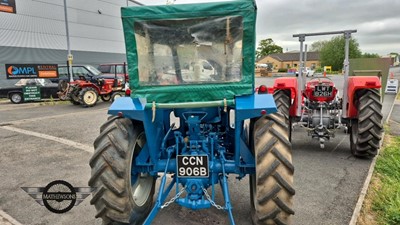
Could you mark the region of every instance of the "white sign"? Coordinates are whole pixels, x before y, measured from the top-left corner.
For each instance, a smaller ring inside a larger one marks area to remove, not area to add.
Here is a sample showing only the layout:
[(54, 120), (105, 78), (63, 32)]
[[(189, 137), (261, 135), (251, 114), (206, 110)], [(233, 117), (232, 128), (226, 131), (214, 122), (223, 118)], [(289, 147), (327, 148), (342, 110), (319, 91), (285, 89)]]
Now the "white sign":
[(388, 81), (386, 87), (385, 93), (392, 93), (396, 94), (398, 91), (398, 85), (399, 81), (396, 79), (388, 79)]

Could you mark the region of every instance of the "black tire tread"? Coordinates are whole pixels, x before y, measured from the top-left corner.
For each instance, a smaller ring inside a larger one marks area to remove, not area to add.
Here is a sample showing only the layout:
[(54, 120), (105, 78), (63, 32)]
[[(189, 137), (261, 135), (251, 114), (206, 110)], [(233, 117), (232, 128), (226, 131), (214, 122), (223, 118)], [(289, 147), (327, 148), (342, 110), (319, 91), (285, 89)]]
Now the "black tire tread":
[(70, 102), (74, 105), (80, 105), (79, 97), (79, 93), (81, 89), (77, 86), (76, 85), (72, 85), (71, 87), (70, 85), (69, 92), (68, 91), (67, 96)]
[(382, 120), (383, 116), (381, 111), (382, 107), (382, 104), (380, 100), (380, 94), (378, 89), (367, 89), (356, 92), (359, 99), (357, 106), (359, 115), (357, 120), (354, 121), (358, 124), (358, 128), (356, 132), (357, 136), (355, 146), (352, 146), (352, 152), (355, 156), (360, 157), (368, 157), (366, 158), (374, 157), (377, 153), (380, 145), (380, 141), (382, 138), (382, 130), (383, 132)]
[[(134, 127), (131, 120), (125, 118), (115, 117), (109, 117), (109, 120), (101, 126), (101, 132), (94, 142), (95, 151), (89, 163), (92, 169), (91, 177), (88, 183), (90, 187), (97, 188), (92, 194), (92, 198), (90, 204), (95, 205), (97, 211), (96, 218), (102, 218), (104, 224), (141, 224), (151, 210), (152, 198), (142, 207), (137, 212), (131, 196), (130, 185), (130, 179), (131, 173), (129, 164), (132, 163), (133, 151), (134, 143), (139, 133), (143, 128), (138, 128)], [(154, 194), (154, 185), (151, 193)]]
[(252, 194), (253, 198), (252, 203), (253, 211), (253, 223), (258, 225), (271, 224), (290, 224), (290, 215), (294, 214), (293, 207), (292, 198), (295, 193), (293, 186), (293, 181), (294, 167), (292, 163), (291, 148), (291, 144), (289, 140), (289, 106), (290, 102), (289, 95), (284, 91), (277, 91), (274, 95), (278, 109), (277, 113), (266, 115), (258, 119), (254, 124), (253, 134), (254, 140), (254, 148), (256, 160), (256, 172), (254, 185), (256, 186), (256, 192)]
[(290, 91), (288, 90), (277, 90), (274, 94), (274, 99), (277, 107), (280, 112), (284, 114), (284, 115), (288, 120), (289, 116), (290, 100)]
[[(100, 97), (102, 101), (107, 102), (111, 100), (112, 99), (111, 95), (112, 97), (111, 92), (110, 94), (102, 95)], [(107, 96), (109, 97), (106, 97)]]
[(289, 140), (291, 143), (292, 133), (292, 126), (290, 114), (291, 98), (291, 91), (289, 90), (276, 90), (274, 93), (273, 97), (276, 104), (277, 109), (285, 116), (285, 122), (288, 126), (289, 130)]

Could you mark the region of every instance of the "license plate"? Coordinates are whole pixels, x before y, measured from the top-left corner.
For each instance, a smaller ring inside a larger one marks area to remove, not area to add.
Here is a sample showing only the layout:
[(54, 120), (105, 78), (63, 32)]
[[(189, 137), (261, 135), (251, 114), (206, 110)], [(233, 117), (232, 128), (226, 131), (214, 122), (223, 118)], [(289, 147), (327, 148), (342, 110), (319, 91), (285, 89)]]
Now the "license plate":
[(189, 155), (178, 155), (177, 158), (177, 165), (178, 177), (186, 178), (191, 177), (208, 177), (209, 175), (209, 167), (208, 156), (206, 155), (195, 156)]
[(320, 86), (315, 86), (314, 93), (314, 97), (327, 97), (332, 96), (333, 88), (333, 86), (329, 86), (319, 85)]

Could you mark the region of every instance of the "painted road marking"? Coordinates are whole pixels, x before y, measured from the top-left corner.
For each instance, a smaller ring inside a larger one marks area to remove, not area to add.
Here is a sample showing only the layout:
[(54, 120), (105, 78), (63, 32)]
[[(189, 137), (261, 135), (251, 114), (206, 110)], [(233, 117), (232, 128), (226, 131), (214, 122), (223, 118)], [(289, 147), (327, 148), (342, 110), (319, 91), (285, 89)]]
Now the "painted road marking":
[(87, 112), (89, 111), (85, 111), (75, 112), (69, 113), (56, 115), (46, 116), (34, 118), (17, 120), (4, 122), (5, 123), (0, 123), (0, 127), (2, 124), (11, 125), (16, 125), (25, 123), (29, 122), (33, 122), (41, 120), (57, 118), (62, 117), (73, 115), (82, 114), (86, 114), (103, 110), (108, 109), (106, 108), (100, 108), (102, 109), (98, 109)]
[(331, 152), (332, 154), (344, 141), (344, 140), (348, 138), (348, 136), (346, 133), (346, 137), (345, 135), (342, 139)]
[(93, 147), (76, 142), (66, 139), (53, 136), (36, 132), (26, 130), (9, 126), (0, 126), (0, 128), (7, 130), (24, 134), (49, 140), (61, 143), (75, 148), (83, 150), (90, 153), (93, 153), (94, 151)]
[(22, 224), (12, 217), (2, 210), (0, 210), (0, 224), (3, 224), (4, 221), (4, 224), (21, 225), (22, 225)]
[(32, 105), (28, 106), (15, 107), (11, 108), (4, 108), (0, 109), (0, 111), (8, 111), (17, 110), (24, 109), (35, 108), (39, 106), (40, 105)]

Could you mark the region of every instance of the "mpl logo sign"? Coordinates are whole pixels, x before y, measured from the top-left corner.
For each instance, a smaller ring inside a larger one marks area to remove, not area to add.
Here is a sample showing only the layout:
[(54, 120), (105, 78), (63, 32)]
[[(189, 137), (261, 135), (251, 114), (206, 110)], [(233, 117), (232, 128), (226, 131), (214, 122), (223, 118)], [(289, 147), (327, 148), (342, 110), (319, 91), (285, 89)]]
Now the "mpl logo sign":
[(37, 65), (25, 64), (6, 64), (6, 69), (7, 79), (12, 79), (31, 78), (38, 78)]

